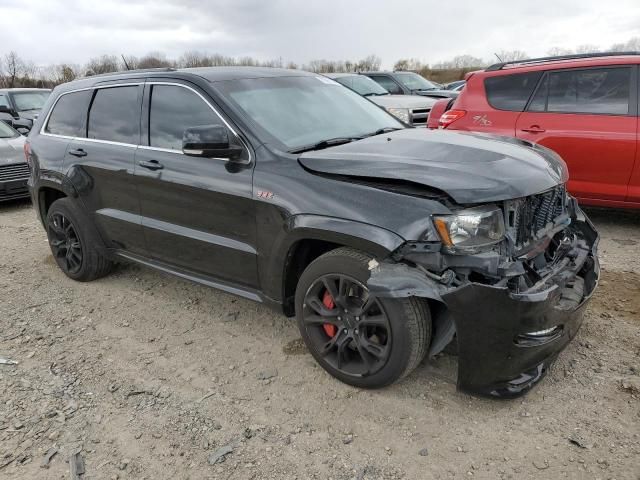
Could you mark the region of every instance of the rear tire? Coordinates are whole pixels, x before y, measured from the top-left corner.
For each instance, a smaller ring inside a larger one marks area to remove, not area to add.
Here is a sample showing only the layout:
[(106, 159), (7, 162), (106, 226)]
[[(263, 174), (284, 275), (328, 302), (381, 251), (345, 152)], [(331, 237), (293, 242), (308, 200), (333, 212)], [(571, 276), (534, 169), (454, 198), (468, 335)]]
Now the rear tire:
[(425, 356), (431, 337), (431, 320), (427, 301), (413, 297), (398, 299), (369, 297), (366, 285), (370, 275), (368, 264), (372, 257), (351, 248), (338, 248), (319, 257), (308, 266), (299, 279), (295, 300), (297, 321), (303, 340), (318, 363), (329, 373), (343, 382), (360, 388), (380, 388), (406, 376), (418, 366)]
[(101, 241), (93, 226), (82, 212), (70, 198), (62, 198), (55, 201), (48, 210), (46, 220), (46, 230), (51, 250), (55, 260), (60, 268), (68, 277), (81, 282), (88, 282), (107, 275), (113, 267), (114, 263), (105, 256)]

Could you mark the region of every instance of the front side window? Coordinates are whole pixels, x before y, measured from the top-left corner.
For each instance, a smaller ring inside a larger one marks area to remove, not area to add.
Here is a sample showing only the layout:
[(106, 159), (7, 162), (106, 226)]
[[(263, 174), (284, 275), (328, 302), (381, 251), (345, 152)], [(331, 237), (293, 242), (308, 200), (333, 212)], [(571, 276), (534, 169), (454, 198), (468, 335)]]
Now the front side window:
[(352, 83), (350, 87), (355, 91), (361, 95), (366, 96), (373, 96), (388, 95), (389, 93), (386, 89), (379, 84), (368, 77), (363, 75), (356, 75), (358, 76), (348, 77), (352, 79)]
[(198, 95), (186, 88), (172, 85), (152, 85), (149, 118), (149, 145), (153, 147), (182, 151), (183, 132), (188, 128), (222, 124), (221, 120), (215, 113)]
[(139, 125), (140, 107), (138, 102), (139, 86), (116, 87), (97, 89), (89, 113), (88, 126), (88, 138), (131, 144), (139, 144)]
[(10, 108), (10, 105), (8, 99), (6, 95), (0, 95), (0, 106), (4, 106), (8, 108)]
[(412, 91), (424, 91), (435, 90), (439, 88), (437, 86), (420, 75), (416, 73), (412, 72), (403, 72), (401, 73), (396, 73), (395, 75), (398, 80), (407, 88)]
[(15, 92), (11, 94), (17, 111), (26, 111), (41, 110), (50, 94), (50, 91), (35, 91), (31, 92)]
[(484, 84), (488, 101), (491, 106), (499, 110), (516, 111), (523, 111), (543, 72), (528, 72), (530, 73), (503, 75), (491, 77), (484, 79)]
[(84, 136), (82, 129), (85, 121), (87, 109), (91, 92), (87, 90), (84, 91), (74, 92), (62, 95), (55, 104), (49, 118), (45, 131), (47, 133), (73, 137)]
[(388, 77), (384, 76), (371, 76), (370, 78), (376, 82), (387, 91), (392, 94), (402, 94), (403, 92), (400, 86), (392, 79)]
[(566, 71), (552, 72), (548, 74), (548, 95), (546, 111), (551, 112), (576, 113), (587, 113), (621, 115), (625, 115), (629, 113), (631, 83), (631, 69), (627, 67), (621, 68), (610, 68)]
[(269, 142), (273, 139), (282, 145), (283, 149), (292, 151), (330, 139), (343, 138), (352, 139), (372, 134), (381, 129), (398, 129), (405, 128), (395, 118), (353, 91), (343, 87), (328, 78), (316, 76), (292, 76), (215, 82), (216, 88), (264, 132), (270, 136), (265, 141)]

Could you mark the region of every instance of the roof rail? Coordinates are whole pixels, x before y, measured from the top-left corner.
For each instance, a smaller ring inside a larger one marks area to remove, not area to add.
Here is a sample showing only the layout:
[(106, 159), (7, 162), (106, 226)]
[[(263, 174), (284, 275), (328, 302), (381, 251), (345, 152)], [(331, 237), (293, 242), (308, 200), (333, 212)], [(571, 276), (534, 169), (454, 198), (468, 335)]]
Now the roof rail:
[(105, 77), (126, 74), (136, 73), (140, 73), (163, 72), (176, 71), (176, 68), (172, 67), (159, 67), (155, 68), (139, 69), (124, 70), (118, 71), (99, 74), (90, 75), (85, 78), (92, 78)]
[(509, 65), (522, 65), (540, 63), (551, 61), (566, 60), (616, 56), (640, 55), (640, 52), (636, 51), (625, 51), (623, 52), (602, 52), (592, 53), (576, 54), (544, 57), (496, 63), (486, 68), (485, 71), (495, 71), (500, 70)]

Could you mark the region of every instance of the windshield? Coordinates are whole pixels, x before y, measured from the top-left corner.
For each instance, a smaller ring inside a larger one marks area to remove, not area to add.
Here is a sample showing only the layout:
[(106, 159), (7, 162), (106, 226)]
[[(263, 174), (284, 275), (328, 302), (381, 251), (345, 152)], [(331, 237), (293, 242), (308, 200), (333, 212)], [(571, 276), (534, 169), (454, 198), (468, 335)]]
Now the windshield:
[(352, 91), (325, 77), (315, 76), (276, 77), (215, 82), (215, 85), (232, 104), (240, 109), (264, 132), (283, 145), (285, 150), (295, 150), (327, 140), (338, 138), (356, 138), (371, 134), (382, 129), (394, 129), (405, 128), (402, 124), (379, 107)]
[(361, 95), (365, 96), (376, 95), (388, 95), (389, 93), (385, 88), (367, 76), (361, 75), (354, 75), (346, 77), (340, 77), (335, 80), (352, 89)]
[(41, 110), (50, 94), (50, 91), (34, 91), (32, 92), (15, 92), (11, 94), (15, 106), (18, 111)]
[(401, 73), (396, 73), (395, 75), (398, 80), (407, 88), (411, 90), (433, 90), (438, 88), (437, 86), (420, 75), (416, 73), (410, 72), (405, 72)]
[(0, 138), (14, 138), (19, 136), (19, 133), (12, 128), (8, 126), (5, 122), (1, 121), (0, 122)]

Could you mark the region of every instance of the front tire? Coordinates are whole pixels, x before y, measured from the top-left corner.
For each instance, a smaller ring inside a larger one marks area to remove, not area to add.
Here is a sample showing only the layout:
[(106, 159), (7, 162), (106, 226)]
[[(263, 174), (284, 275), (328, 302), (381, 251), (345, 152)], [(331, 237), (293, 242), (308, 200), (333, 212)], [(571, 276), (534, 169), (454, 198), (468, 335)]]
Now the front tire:
[(431, 319), (426, 301), (414, 297), (398, 299), (373, 297), (369, 295), (366, 285), (370, 275), (368, 264), (372, 257), (351, 248), (339, 248), (320, 256), (307, 267), (299, 279), (295, 300), (297, 321), (303, 340), (318, 363), (329, 373), (345, 383), (362, 388), (378, 388), (386, 386), (407, 375), (416, 368), (425, 356), (431, 337)]
[(111, 271), (113, 264), (104, 254), (100, 246), (100, 239), (77, 206), (68, 198), (63, 198), (55, 201), (48, 210), (46, 220), (46, 230), (51, 250), (54, 258), (59, 267), (68, 277), (78, 281), (87, 282), (105, 276)]

